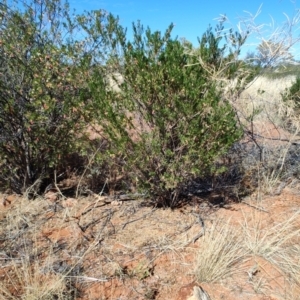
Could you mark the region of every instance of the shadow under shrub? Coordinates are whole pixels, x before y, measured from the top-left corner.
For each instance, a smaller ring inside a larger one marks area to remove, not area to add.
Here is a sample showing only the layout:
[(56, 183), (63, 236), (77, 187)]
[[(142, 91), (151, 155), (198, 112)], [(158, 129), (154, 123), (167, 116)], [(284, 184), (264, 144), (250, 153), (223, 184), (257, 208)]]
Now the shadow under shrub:
[(242, 197), (259, 189), (259, 192), (265, 194), (278, 195), (288, 185), (293, 182), (298, 184), (300, 173), (299, 163), (300, 157), (300, 150), (299, 145), (286, 142), (275, 145), (267, 139), (257, 139), (256, 141), (240, 142), (239, 144), (238, 153), (236, 148), (233, 153), (233, 158), (238, 154), (239, 159), (234, 161), (234, 166), (238, 162), (240, 173), (240, 177), (235, 187), (238, 197)]

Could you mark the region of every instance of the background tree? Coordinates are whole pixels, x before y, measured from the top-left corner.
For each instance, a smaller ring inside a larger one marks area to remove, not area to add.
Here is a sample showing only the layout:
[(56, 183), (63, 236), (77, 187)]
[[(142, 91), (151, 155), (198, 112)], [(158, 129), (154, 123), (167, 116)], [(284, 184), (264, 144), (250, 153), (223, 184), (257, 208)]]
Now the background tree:
[(270, 40), (262, 40), (262, 42), (258, 45), (257, 50), (257, 62), (263, 67), (267, 67), (276, 66), (283, 62), (286, 63), (293, 61), (293, 56), (290, 52), (289, 50), (290, 46), (286, 46), (283, 41), (278, 42)]

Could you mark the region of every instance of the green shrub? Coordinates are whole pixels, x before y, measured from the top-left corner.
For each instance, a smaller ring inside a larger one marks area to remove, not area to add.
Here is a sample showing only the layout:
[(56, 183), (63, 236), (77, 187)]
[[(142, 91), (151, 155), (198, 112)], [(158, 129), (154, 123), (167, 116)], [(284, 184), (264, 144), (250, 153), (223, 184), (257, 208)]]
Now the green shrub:
[[(1, 168), (0, 181), (15, 191), (21, 193), (34, 184), (36, 192), (44, 182), (53, 180), (54, 171), (64, 170), (68, 165), (70, 154), (81, 151), (83, 146), (84, 132), (87, 123), (92, 115), (88, 110), (91, 97), (88, 87), (87, 82), (91, 76), (91, 65), (96, 62), (101, 62), (106, 55), (107, 44), (109, 32), (117, 23), (116, 19), (100, 11), (95, 11), (88, 14), (71, 17), (68, 6), (59, 0), (25, 0), (23, 1), (6, 1), (0, 4), (0, 153), (0, 162)], [(78, 31), (85, 37), (78, 41)]]
[[(68, 6), (59, 0), (33, 0), (15, 1), (11, 0), (0, 4), (0, 162), (2, 170), (0, 180), (17, 192), (23, 192), (31, 186), (38, 193), (43, 184), (54, 179), (54, 174), (68, 167), (70, 157), (75, 153), (85, 155), (89, 153), (89, 142), (85, 134), (87, 125), (97, 125), (104, 146), (97, 153), (97, 161), (111, 169), (106, 171), (113, 178), (131, 178), (131, 185), (148, 192), (159, 203), (171, 206), (176, 205), (179, 195), (188, 183), (196, 177), (213, 174), (223, 171), (214, 164), (242, 134), (237, 122), (236, 114), (224, 95), (222, 79), (235, 80), (238, 75), (237, 86), (239, 90), (249, 73), (244, 62), (235, 59), (245, 39), (237, 33), (229, 32), (229, 40), (234, 41), (233, 51), (225, 45), (220, 48), (222, 24), (216, 28), (216, 34), (210, 26), (199, 41), (199, 47), (195, 52), (190, 43), (171, 38), (172, 24), (164, 34), (146, 29), (139, 23), (133, 26), (134, 35), (132, 41), (125, 41), (126, 31), (118, 25), (118, 19), (101, 11), (95, 11), (71, 17)], [(93, 167), (101, 178), (101, 170), (89, 160), (88, 167)], [(117, 88), (109, 86), (115, 79)]]
[[(125, 81), (120, 87), (122, 92), (104, 91), (97, 84), (95, 79), (91, 85), (95, 108), (102, 122), (104, 134), (111, 142), (111, 157), (122, 157), (124, 170), (130, 174), (132, 181), (137, 187), (147, 191), (159, 203), (170, 206), (176, 205), (179, 195), (186, 184), (196, 177), (217, 172), (214, 167), (216, 159), (225, 152), (235, 141), (241, 137), (241, 131), (237, 124), (234, 111), (229, 103), (223, 99), (218, 83), (211, 78), (208, 73), (199, 63), (196, 56), (187, 54), (187, 49), (193, 47), (188, 43), (183, 43), (171, 38), (172, 24), (164, 34), (157, 31), (145, 30), (139, 23), (133, 26), (134, 37), (132, 42), (121, 42), (123, 52), (122, 61), (119, 66)], [(200, 51), (205, 62), (211, 67), (219, 67), (224, 59), (227, 50), (218, 46), (222, 39), (215, 36), (210, 27), (200, 41)], [(227, 76), (232, 76), (229, 69)]]
[(286, 89), (284, 94), (282, 95), (284, 100), (292, 100), (294, 101), (297, 108), (298, 110), (300, 107), (300, 77), (297, 77), (292, 86)]

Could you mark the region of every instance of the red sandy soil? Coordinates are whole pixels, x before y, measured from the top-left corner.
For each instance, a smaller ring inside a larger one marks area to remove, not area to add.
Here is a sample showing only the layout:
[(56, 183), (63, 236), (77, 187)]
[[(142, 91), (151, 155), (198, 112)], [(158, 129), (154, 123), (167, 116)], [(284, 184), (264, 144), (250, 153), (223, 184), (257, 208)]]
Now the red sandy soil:
[[(300, 208), (300, 195), (287, 188), (279, 196), (261, 197), (254, 195), (245, 199), (240, 203), (229, 203), (225, 208), (215, 207), (206, 199), (198, 199), (189, 205), (175, 210), (146, 207), (143, 200), (104, 202), (102, 197), (92, 196), (85, 198), (64, 200), (45, 198), (32, 201), (13, 195), (2, 195), (3, 200), (0, 205), (1, 237), (5, 237), (5, 232), (9, 227), (8, 222), (9, 216), (14, 216), (16, 222), (19, 211), (27, 221), (29, 227), (20, 229), (24, 239), (33, 241), (31, 245), (34, 251), (41, 251), (41, 266), (46, 258), (52, 256), (54, 265), (58, 260), (62, 265), (81, 266), (75, 284), (78, 292), (74, 299), (157, 299), (166, 300), (170, 299), (185, 300), (191, 296), (194, 286), (200, 285), (212, 299), (299, 299), (299, 297), (287, 298), (287, 289), (294, 295), (300, 295), (300, 290), (297, 285), (292, 291), (285, 274), (276, 266), (264, 258), (257, 256), (249, 256), (233, 275), (218, 282), (197, 282), (195, 274), (196, 270), (197, 256), (203, 245), (202, 236), (193, 243), (193, 238), (203, 230), (197, 219), (200, 215), (209, 230), (211, 224), (217, 220), (230, 221), (232, 226), (239, 230), (246, 217), (254, 215), (261, 220), (265, 229), (285, 220)], [(5, 250), (0, 253), (3, 257), (1, 261), (0, 278), (10, 286), (8, 272), (10, 268), (9, 260), (4, 261), (4, 256), (9, 254), (4, 240), (1, 238), (0, 247)], [(17, 247), (10, 254), (17, 258), (22, 255), (22, 250)], [(252, 275), (248, 272), (254, 266), (258, 267)]]

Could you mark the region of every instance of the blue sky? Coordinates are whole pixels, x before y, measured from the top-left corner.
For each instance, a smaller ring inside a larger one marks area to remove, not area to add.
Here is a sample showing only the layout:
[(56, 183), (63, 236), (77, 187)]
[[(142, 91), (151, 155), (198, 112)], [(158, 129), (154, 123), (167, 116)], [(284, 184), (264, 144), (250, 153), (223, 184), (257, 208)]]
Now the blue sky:
[[(153, 30), (157, 30), (164, 31), (170, 23), (174, 23), (173, 36), (184, 37), (195, 45), (197, 45), (197, 36), (201, 36), (210, 23), (212, 25), (216, 24), (216, 18), (222, 14), (226, 14), (230, 21), (227, 25), (236, 28), (240, 17), (247, 16), (246, 11), (255, 14), (261, 6), (261, 12), (256, 20), (258, 24), (270, 24), (274, 22), (276, 27), (282, 25), (286, 19), (284, 13), (291, 17), (295, 15), (295, 12), (300, 4), (295, 0), (264, 0), (266, 1), (254, 0), (245, 1), (237, 0), (215, 0), (211, 1), (197, 0), (154, 0), (150, 1), (140, 0), (86, 0), (80, 1), (74, 0), (70, 0), (70, 6), (75, 9), (79, 13), (85, 10), (104, 9), (113, 14), (119, 16), (121, 25), (128, 28), (128, 35), (130, 39), (131, 23), (140, 20), (144, 26), (148, 26)], [(248, 40), (250, 44), (258, 43), (254, 36)], [(267, 35), (267, 27), (265, 27), (265, 34)]]

